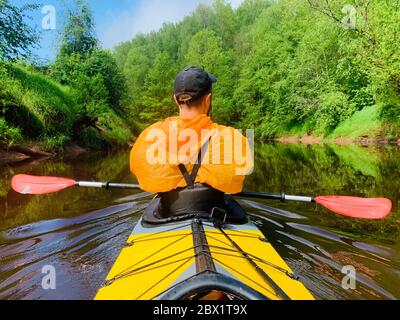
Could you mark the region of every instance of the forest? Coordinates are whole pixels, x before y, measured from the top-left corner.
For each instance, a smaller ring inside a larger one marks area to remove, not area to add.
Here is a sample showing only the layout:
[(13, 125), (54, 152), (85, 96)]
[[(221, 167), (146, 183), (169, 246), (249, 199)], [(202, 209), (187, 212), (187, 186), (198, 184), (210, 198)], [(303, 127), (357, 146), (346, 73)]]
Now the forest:
[[(213, 93), (213, 119), (217, 122), (243, 129), (254, 129), (258, 139), (273, 139), (285, 136), (321, 136), (328, 140), (342, 137), (355, 139), (366, 138), (397, 142), (400, 137), (400, 59), (399, 55), (400, 1), (346, 0), (246, 0), (236, 9), (223, 0), (215, 0), (212, 6), (199, 5), (194, 12), (177, 23), (165, 23), (160, 30), (147, 34), (140, 34), (128, 42), (119, 43), (112, 51), (104, 51), (95, 34), (95, 26), (90, 9), (84, 0), (77, 0), (74, 9), (69, 11), (56, 60), (45, 66), (37, 66), (28, 62), (29, 47), (35, 43), (35, 30), (24, 29), (25, 39), (7, 39), (7, 33), (0, 31), (1, 46), (0, 51), (0, 143), (2, 147), (39, 140), (46, 150), (61, 149), (72, 141), (86, 148), (98, 148), (122, 146), (130, 142), (147, 126), (177, 112), (172, 96), (174, 76), (185, 66), (194, 65), (203, 67), (217, 76), (218, 80)], [(6, 0), (0, 0), (0, 16), (10, 15), (10, 3)], [(12, 13), (21, 22), (26, 14), (26, 8), (13, 8)]]

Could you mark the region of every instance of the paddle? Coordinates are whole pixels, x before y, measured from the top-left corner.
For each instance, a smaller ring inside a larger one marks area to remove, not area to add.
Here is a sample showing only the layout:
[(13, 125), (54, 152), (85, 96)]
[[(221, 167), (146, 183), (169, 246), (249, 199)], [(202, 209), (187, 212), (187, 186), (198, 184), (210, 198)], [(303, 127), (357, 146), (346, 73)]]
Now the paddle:
[(294, 201), (311, 203), (315, 202), (331, 211), (344, 216), (353, 218), (377, 220), (385, 218), (391, 214), (392, 208), (392, 204), (391, 200), (383, 198), (366, 198), (343, 196), (321, 196), (317, 197), (295, 196), (280, 194), (272, 194), (248, 192), (242, 192), (236, 196), (247, 198), (268, 199), (273, 200), (290, 201)]
[(43, 195), (58, 192), (71, 187), (84, 187), (93, 188), (116, 189), (140, 189), (139, 185), (126, 184), (122, 184), (106, 182), (103, 183), (99, 182), (77, 182), (77, 181), (65, 178), (53, 177), (44, 177), (25, 175), (17, 175), (13, 177), (11, 184), (13, 190), (19, 193), (27, 195)]
[[(340, 196), (325, 196), (317, 197), (293, 196), (282, 194), (273, 194), (249, 192), (243, 192), (236, 195), (236, 196), (248, 198), (266, 199), (286, 201), (293, 201), (306, 202), (310, 203), (315, 202), (335, 213), (352, 218), (377, 220), (382, 219), (390, 215), (392, 208), (392, 202), (384, 198), (364, 198)], [(70, 179), (54, 177), (41, 177), (25, 175), (16, 175), (12, 180), (12, 188), (19, 193), (28, 195), (43, 195), (58, 192), (71, 187), (82, 187), (112, 189), (140, 189), (140, 185), (130, 184), (122, 184), (106, 182), (78, 182)]]

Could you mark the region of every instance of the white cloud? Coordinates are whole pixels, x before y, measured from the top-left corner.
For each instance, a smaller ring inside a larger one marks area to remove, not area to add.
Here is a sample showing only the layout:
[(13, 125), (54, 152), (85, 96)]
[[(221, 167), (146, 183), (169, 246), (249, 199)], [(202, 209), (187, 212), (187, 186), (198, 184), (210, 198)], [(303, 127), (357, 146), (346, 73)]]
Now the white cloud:
[[(208, 5), (212, 4), (213, 0), (140, 0), (125, 12), (116, 14), (112, 12), (108, 12), (106, 20), (107, 24), (99, 25), (99, 37), (104, 47), (110, 49), (120, 42), (129, 40), (139, 33), (147, 33), (161, 28), (164, 22), (177, 22), (194, 11), (198, 4), (203, 3)], [(243, 0), (229, 0), (229, 1), (235, 9)]]

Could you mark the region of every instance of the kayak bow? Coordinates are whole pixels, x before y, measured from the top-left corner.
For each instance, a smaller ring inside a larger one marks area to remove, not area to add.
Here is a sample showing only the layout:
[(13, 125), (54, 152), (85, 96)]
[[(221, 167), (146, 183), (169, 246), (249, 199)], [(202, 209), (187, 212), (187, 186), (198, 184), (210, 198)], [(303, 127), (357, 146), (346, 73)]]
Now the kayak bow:
[(250, 221), (244, 224), (233, 224), (217, 225), (211, 221), (197, 218), (157, 226), (149, 225), (140, 220), (111, 270), (103, 286), (96, 295), (95, 300), (312, 300), (313, 297), (256, 226)]

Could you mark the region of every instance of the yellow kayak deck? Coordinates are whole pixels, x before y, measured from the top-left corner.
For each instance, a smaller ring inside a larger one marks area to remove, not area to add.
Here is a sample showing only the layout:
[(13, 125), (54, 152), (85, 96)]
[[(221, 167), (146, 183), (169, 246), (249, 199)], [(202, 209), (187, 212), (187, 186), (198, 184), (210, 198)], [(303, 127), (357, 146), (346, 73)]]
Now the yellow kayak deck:
[(95, 297), (96, 300), (148, 300), (165, 299), (167, 292), (184, 284), (198, 275), (220, 275), (227, 279), (232, 279), (268, 299), (273, 300), (310, 300), (314, 298), (301, 282), (295, 278), (292, 271), (267, 240), (258, 228), (251, 222), (241, 225), (227, 225), (222, 228), (216, 227), (210, 222), (195, 219), (187, 221), (154, 227), (144, 224), (140, 221), (129, 238), (125, 247), (116, 261), (103, 286)]

